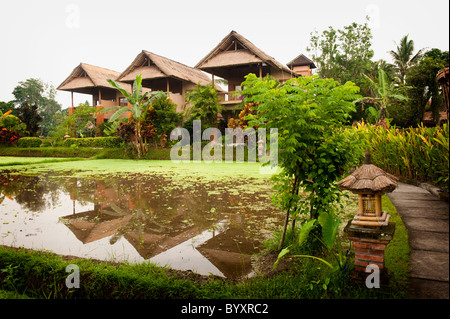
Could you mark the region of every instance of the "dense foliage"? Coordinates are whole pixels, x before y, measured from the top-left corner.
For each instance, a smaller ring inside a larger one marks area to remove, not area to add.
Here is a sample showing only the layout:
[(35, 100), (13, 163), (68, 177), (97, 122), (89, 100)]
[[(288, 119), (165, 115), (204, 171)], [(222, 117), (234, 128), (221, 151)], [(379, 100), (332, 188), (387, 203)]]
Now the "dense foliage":
[[(166, 131), (171, 128), (168, 122), (175, 121), (176, 113), (173, 108), (167, 109), (167, 103), (159, 102), (157, 109), (151, 106), (158, 100), (162, 101), (167, 100), (167, 94), (161, 91), (148, 91), (143, 94), (142, 81), (142, 75), (138, 74), (133, 84), (133, 92), (129, 93), (113, 80), (107, 80), (110, 84), (123, 94), (130, 106), (119, 107), (115, 108), (113, 107), (106, 110), (108, 112), (115, 109), (117, 111), (110, 117), (109, 121), (112, 122), (119, 120), (120, 116), (127, 111), (129, 115), (127, 123), (121, 123), (119, 130), (126, 128), (127, 135), (129, 135), (130, 142), (137, 151), (139, 159), (147, 153), (148, 149), (145, 137), (149, 136), (149, 130), (154, 129), (147, 126), (150, 124), (145, 124), (146, 115), (153, 110), (158, 118), (160, 131), (158, 133), (162, 139), (165, 139)], [(157, 123), (151, 123), (154, 128)], [(169, 103), (170, 107), (174, 105)]]
[(330, 26), (328, 30), (324, 30), (320, 35), (317, 31), (311, 34), (310, 43), (307, 49), (317, 66), (319, 75), (324, 78), (331, 78), (343, 84), (350, 80), (360, 87), (365, 87), (363, 75), (371, 71), (372, 63), (371, 58), (375, 55), (371, 47), (372, 34), (367, 21), (363, 24), (354, 23), (337, 30)]
[(408, 179), (414, 180), (431, 182), (448, 191), (449, 173), (449, 127), (447, 123), (441, 127), (428, 128), (421, 126), (417, 128), (399, 129), (384, 129), (362, 124), (358, 126), (356, 130), (362, 132), (367, 145), (372, 148), (372, 160), (374, 164), (394, 175)]
[(121, 139), (118, 137), (97, 137), (93, 138), (68, 138), (64, 141), (63, 145), (66, 146), (70, 146), (74, 145), (80, 147), (87, 147), (110, 148), (115, 148), (120, 147)]
[(24, 138), (20, 138), (17, 144), (18, 147), (28, 148), (31, 147), (40, 147), (41, 143), (42, 145), (42, 140), (38, 137), (22, 137)]
[(39, 79), (30, 78), (24, 81), (19, 82), (12, 92), (15, 98), (14, 102), (17, 103), (17, 112), (20, 119), (26, 124), (28, 136), (47, 136), (48, 133), (57, 126), (57, 121), (55, 116), (61, 112), (61, 105), (55, 100), (56, 94), (56, 89), (51, 85), (45, 83)]
[(186, 121), (190, 123), (194, 120), (201, 120), (202, 130), (211, 127), (216, 127), (218, 122), (217, 119), (217, 114), (221, 112), (221, 106), (219, 103), (219, 99), (215, 87), (211, 84), (204, 86), (197, 84), (194, 90), (187, 92), (186, 115), (185, 113)]

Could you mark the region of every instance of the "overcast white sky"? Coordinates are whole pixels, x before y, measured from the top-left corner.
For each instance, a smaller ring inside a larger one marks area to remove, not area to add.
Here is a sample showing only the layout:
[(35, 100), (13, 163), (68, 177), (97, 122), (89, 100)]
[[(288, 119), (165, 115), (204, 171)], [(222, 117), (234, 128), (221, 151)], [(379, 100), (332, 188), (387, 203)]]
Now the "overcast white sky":
[[(406, 33), (415, 42), (416, 50), (425, 47), (449, 50), (449, 0), (356, 0), (334, 1), (330, 0), (310, 1), (286, 0), (166, 0), (162, 1), (108, 0), (72, 0), (52, 1), (48, 0), (34, 1), (15, 0), (0, 2), (0, 72), (1, 76), (0, 101), (8, 101), (13, 99), (12, 91), (18, 82), (30, 78), (40, 78), (45, 82), (58, 86), (81, 61), (121, 72), (129, 65), (140, 51), (144, 49), (188, 65), (193, 66), (215, 47), (231, 30), (237, 31), (265, 52), (284, 64), (306, 51), (312, 31), (316, 30), (320, 32), (330, 26), (337, 29), (354, 22), (362, 23), (368, 14), (372, 19), (373, 47), (376, 61), (381, 58), (391, 61), (387, 51), (395, 49), (395, 45)], [(59, 92), (56, 99), (66, 108), (70, 103), (70, 92)], [(87, 97), (75, 94), (76, 103), (85, 101)]]

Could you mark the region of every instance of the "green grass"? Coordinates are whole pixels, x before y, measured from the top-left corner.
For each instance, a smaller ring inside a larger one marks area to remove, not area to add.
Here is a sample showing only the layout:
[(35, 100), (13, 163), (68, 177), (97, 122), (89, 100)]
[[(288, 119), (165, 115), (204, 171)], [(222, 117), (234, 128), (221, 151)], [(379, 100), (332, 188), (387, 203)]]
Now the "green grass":
[[(75, 157), (84, 158), (107, 159), (138, 159), (137, 153), (133, 150), (129, 148), (106, 148), (84, 147), (43, 147), (25, 148), (0, 146), (0, 156), (36, 157)], [(149, 146), (149, 150), (140, 160), (170, 160), (170, 154), (171, 148), (162, 148), (153, 146)], [(248, 155), (248, 149), (244, 148), (244, 161), (247, 161)], [(190, 159), (193, 160), (193, 145), (190, 148)], [(222, 149), (222, 159), (225, 160), (225, 146)], [(234, 152), (233, 156), (235, 159), (236, 155)], [(202, 143), (202, 147), (206, 146)]]
[[(0, 274), (0, 288), (6, 293), (6, 297), (13, 298), (23, 296), (34, 298), (120, 298), (181, 299), (228, 299), (233, 298), (244, 299), (248, 298), (257, 299), (305, 299), (328, 298), (392, 298), (391, 288), (375, 289), (370, 290), (352, 281), (348, 274), (336, 274), (326, 289), (323, 288), (320, 279), (323, 271), (316, 263), (308, 261), (294, 262), (290, 269), (270, 277), (258, 276), (240, 282), (219, 278), (209, 278), (197, 275), (171, 271), (166, 268), (157, 267), (149, 263), (137, 264), (124, 264), (116, 265), (84, 259), (76, 259), (66, 260), (62, 257), (50, 253), (0, 247), (0, 269), (8, 269)], [(64, 270), (68, 264), (77, 264), (80, 270), (80, 288), (68, 289), (65, 285), (65, 280), (68, 275)]]
[(386, 248), (385, 255), (385, 265), (388, 271), (389, 277), (391, 278), (392, 284), (396, 286), (395, 289), (403, 296), (406, 292), (410, 276), (409, 256), (410, 252), (410, 247), (408, 243), (408, 233), (406, 228), (399, 215), (398, 215), (395, 207), (390, 200), (388, 196), (382, 196), (382, 204), (383, 210), (386, 210), (391, 216), (390, 222), (394, 222), (396, 226), (394, 237)]

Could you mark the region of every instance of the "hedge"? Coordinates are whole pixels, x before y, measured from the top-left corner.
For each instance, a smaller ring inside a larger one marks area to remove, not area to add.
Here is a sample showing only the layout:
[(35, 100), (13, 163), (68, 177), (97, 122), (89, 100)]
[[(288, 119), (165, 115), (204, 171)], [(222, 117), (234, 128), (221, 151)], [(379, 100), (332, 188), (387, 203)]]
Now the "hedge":
[(118, 137), (97, 137), (93, 138), (68, 138), (64, 141), (63, 145), (66, 146), (70, 146), (74, 145), (80, 147), (91, 147), (114, 148), (119, 148), (121, 143), (121, 139)]
[(34, 147), (40, 147), (41, 143), (42, 145), (42, 140), (38, 137), (23, 137), (18, 140), (17, 145), (19, 147), (27, 148)]

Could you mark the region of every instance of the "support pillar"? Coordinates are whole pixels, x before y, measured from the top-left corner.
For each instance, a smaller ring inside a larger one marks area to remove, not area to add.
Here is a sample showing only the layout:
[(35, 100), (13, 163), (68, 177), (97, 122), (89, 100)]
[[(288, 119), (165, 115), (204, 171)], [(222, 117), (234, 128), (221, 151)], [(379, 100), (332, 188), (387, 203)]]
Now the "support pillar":
[(355, 256), (355, 272), (360, 275), (363, 274), (367, 275), (366, 268), (369, 264), (373, 264), (379, 267), (381, 273), (385, 272), (385, 251), (388, 244), (393, 238), (395, 230), (395, 223), (390, 222), (387, 226), (376, 228), (363, 227), (351, 224), (351, 219), (344, 229), (345, 236), (351, 241), (354, 248)]

